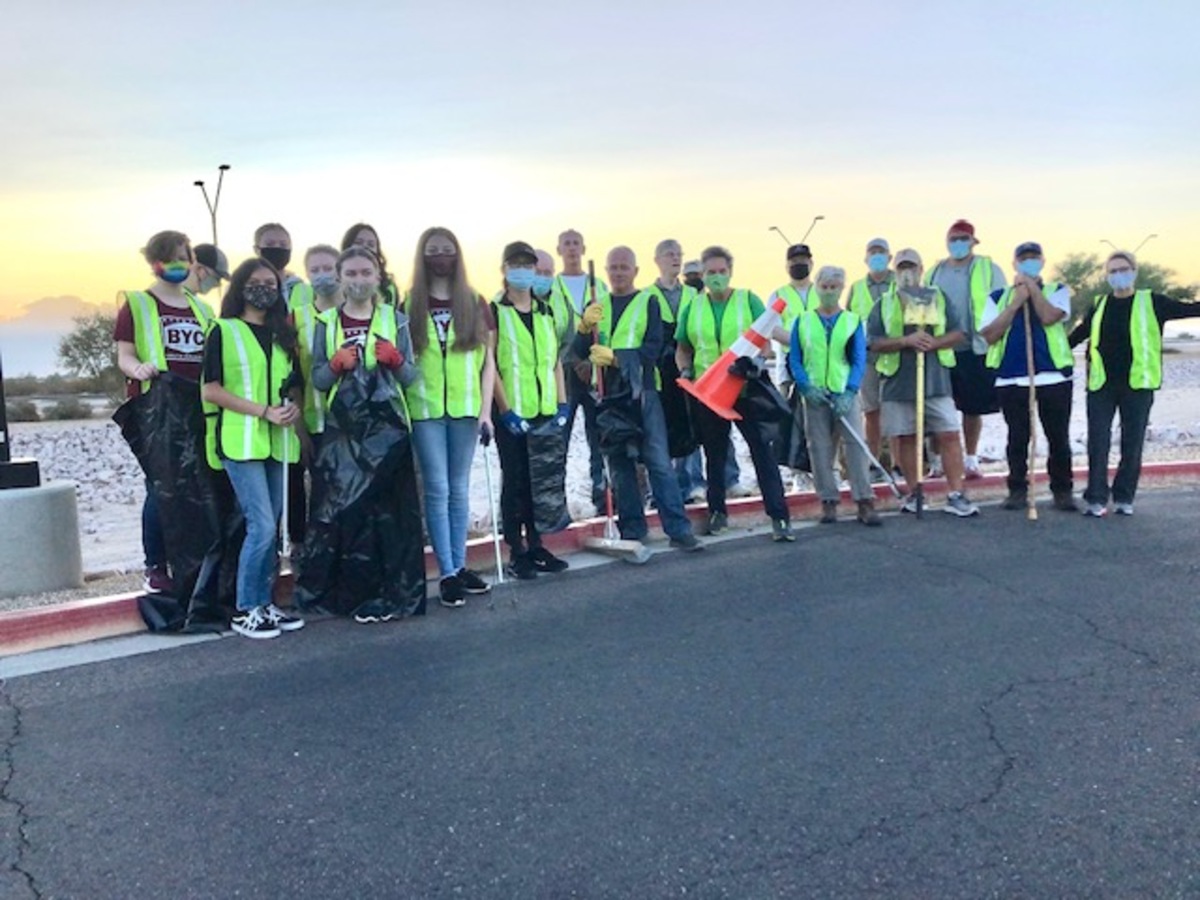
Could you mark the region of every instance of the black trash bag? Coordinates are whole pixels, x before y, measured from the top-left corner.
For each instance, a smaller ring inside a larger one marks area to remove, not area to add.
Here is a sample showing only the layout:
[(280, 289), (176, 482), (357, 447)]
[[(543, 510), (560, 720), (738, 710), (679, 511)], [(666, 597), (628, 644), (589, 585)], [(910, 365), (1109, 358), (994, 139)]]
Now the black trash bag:
[(812, 469), (807, 446), (804, 409), (802, 395), (793, 383), (788, 399), (789, 417), (773, 425), (776, 430), (770, 441), (777, 463), (795, 470), (811, 473)]
[(786, 420), (793, 415), (788, 403), (771, 381), (765, 370), (759, 370), (758, 374), (748, 378), (732, 408), (745, 419), (752, 422), (769, 423), (778, 423)]
[(544, 421), (532, 426), (526, 437), (526, 446), (529, 458), (529, 470), (535, 527), (540, 534), (549, 534), (564, 530), (571, 523), (565, 496), (565, 436), (555, 417), (547, 417)]
[(226, 628), (233, 611), (236, 593), (236, 566), (244, 529), (225, 474), (210, 469), (205, 456), (204, 417), (197, 383), (167, 371), (153, 380), (149, 390), (119, 406), (113, 417), (147, 477), (159, 507), (168, 564), (173, 582), (172, 592), (139, 599), (139, 608), (150, 631), (220, 631)]
[(643, 424), (641, 408), (643, 389), (641, 356), (635, 351), (618, 350), (615, 357), (616, 365), (603, 369), (603, 397), (596, 391), (598, 445), (605, 455), (637, 458), (643, 433)]
[(680, 373), (672, 353), (661, 360), (659, 368), (662, 383), (660, 395), (667, 430), (668, 450), (669, 456), (674, 459), (686, 457), (695, 451), (700, 445), (692, 419), (691, 397), (676, 383)]
[(393, 618), (426, 613), (426, 590), (422, 527), (411, 436), (407, 423), (392, 402), (398, 389), (390, 373), (380, 367), (369, 373), (360, 367), (343, 379), (328, 412), (325, 431), (319, 442), (310, 475), (318, 485), (304, 544), (299, 551), (295, 601), (298, 607), (346, 616)]

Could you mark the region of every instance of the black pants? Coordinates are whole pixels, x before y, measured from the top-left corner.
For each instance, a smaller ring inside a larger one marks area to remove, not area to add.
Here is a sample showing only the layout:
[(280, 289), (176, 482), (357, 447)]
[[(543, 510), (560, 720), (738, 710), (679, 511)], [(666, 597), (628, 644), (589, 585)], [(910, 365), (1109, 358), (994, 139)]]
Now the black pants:
[(604, 493), (605, 483), (603, 457), (599, 448), (599, 439), (596, 402), (591, 393), (591, 385), (581, 380), (571, 365), (564, 365), (564, 377), (570, 408), (565, 429), (564, 460), (573, 430), (576, 413), (582, 406), (584, 417), (585, 435), (589, 450), (589, 469), (594, 499)]
[(305, 465), (301, 462), (289, 463), (287, 489), (288, 493), (288, 534), (293, 545), (297, 547), (303, 543), (305, 538), (308, 518), (308, 500), (305, 479)]
[(1087, 395), (1089, 476), (1084, 498), (1087, 503), (1106, 504), (1109, 498), (1108, 461), (1111, 444), (1111, 429), (1114, 416), (1119, 410), (1121, 423), (1120, 458), (1115, 478), (1112, 484), (1112, 499), (1117, 503), (1133, 503), (1139, 481), (1145, 433), (1154, 399), (1154, 390), (1133, 389), (1126, 384), (1115, 386), (1110, 381), (1096, 391), (1089, 391)]
[[(742, 419), (735, 422), (749, 448), (767, 514), (774, 520), (790, 520), (778, 467), (760, 424)], [(724, 473), (728, 454), (731, 422), (719, 416), (702, 404), (697, 403), (694, 410), (695, 414), (694, 423), (707, 460), (708, 472), (713, 473)], [(726, 487), (724, 478), (709, 476), (707, 487), (707, 501), (710, 513), (726, 513)]]
[[(496, 418), (492, 421), (502, 472), (500, 507), (502, 536), (515, 554), (541, 546), (541, 539), (535, 524), (527, 438), (523, 435), (517, 436), (510, 433)], [(531, 425), (544, 421), (544, 417), (530, 421)]]
[[(1056, 496), (1071, 494), (1073, 487), (1069, 427), (1072, 404), (1072, 382), (1036, 387), (1037, 412), (1048, 447), (1047, 469), (1052, 493)], [(996, 393), (1007, 427), (1008, 488), (1010, 492), (1023, 492), (1028, 490), (1028, 447), (1030, 439), (1029, 392), (1027, 385), (997, 387)]]

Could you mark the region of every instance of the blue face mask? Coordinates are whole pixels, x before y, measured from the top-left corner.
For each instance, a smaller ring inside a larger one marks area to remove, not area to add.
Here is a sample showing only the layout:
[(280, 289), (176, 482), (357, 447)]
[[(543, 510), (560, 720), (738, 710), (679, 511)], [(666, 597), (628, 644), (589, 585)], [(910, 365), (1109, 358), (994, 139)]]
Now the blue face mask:
[(1033, 258), (1018, 261), (1017, 268), (1020, 273), (1029, 277), (1037, 278), (1041, 273), (1044, 265), (1044, 260)]
[(875, 253), (868, 256), (867, 263), (869, 271), (875, 273), (881, 273), (887, 270), (889, 260), (887, 253)]
[(531, 268), (510, 268), (505, 270), (505, 278), (509, 286), (518, 291), (528, 290), (533, 286), (536, 276), (535, 270)]
[(549, 294), (553, 285), (554, 280), (553, 276), (535, 274), (532, 285), (532, 289), (535, 294), (539, 296), (545, 296)]
[(971, 252), (973, 242), (969, 239), (956, 239), (949, 242), (948, 247), (951, 257), (957, 260), (965, 259)]
[(1133, 270), (1126, 272), (1115, 272), (1108, 275), (1107, 280), (1110, 286), (1115, 290), (1121, 291), (1130, 289), (1134, 286), (1136, 279), (1136, 274)]

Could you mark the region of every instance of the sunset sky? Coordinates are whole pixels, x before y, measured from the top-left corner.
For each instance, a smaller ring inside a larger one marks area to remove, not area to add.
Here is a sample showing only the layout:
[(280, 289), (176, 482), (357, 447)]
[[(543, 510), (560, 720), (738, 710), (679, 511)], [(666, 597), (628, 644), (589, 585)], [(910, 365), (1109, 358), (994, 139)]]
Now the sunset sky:
[(416, 236), (429, 224), (456, 230), (477, 288), (494, 290), (501, 245), (516, 238), (550, 249), (563, 227), (579, 228), (599, 266), (608, 247), (627, 242), (641, 255), (643, 282), (653, 278), (652, 249), (658, 238), (677, 237), (691, 258), (708, 243), (724, 243), (736, 255), (735, 281), (765, 294), (785, 279), (782, 240), (767, 228), (777, 224), (795, 242), (815, 215), (826, 216), (810, 237), (818, 260), (861, 272), (864, 241), (877, 234), (936, 259), (950, 221), (965, 215), (1006, 270), (1018, 241), (1040, 239), (1051, 261), (1070, 251), (1107, 252), (1102, 237), (1129, 248), (1156, 232), (1141, 254), (1200, 282), (1192, 240), (1200, 234), (1200, 67), (1195, 63), (1195, 10), (1184, 2), (855, 2), (525, 2), (282, 2), (183, 4), (126, 0), (58, 0), (17, 6), (5, 15), (0, 155), (0, 319), (45, 296), (72, 295), (110, 306), (117, 291), (149, 283), (138, 250), (155, 230), (176, 227), (199, 242), (212, 236), (196, 178), (215, 186), (217, 164), (231, 163), (220, 208), (221, 244), (235, 264), (249, 253), (254, 226), (273, 219), (287, 224), (297, 248), (336, 240), (357, 219), (374, 223), (401, 281), (409, 275)]

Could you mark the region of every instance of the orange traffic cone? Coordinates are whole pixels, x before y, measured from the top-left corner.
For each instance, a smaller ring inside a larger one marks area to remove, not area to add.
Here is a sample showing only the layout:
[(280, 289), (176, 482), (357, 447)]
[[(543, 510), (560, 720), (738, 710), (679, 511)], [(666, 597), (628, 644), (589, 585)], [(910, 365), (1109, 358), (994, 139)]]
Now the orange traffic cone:
[(774, 328), (781, 321), (781, 314), (786, 308), (786, 299), (778, 298), (775, 303), (760, 315), (746, 332), (742, 335), (695, 382), (682, 377), (677, 378), (677, 384), (685, 391), (718, 415), (727, 420), (738, 420), (743, 417), (732, 408), (745, 384), (745, 378), (729, 371), (736, 359), (743, 356), (754, 357), (760, 356), (768, 345)]

